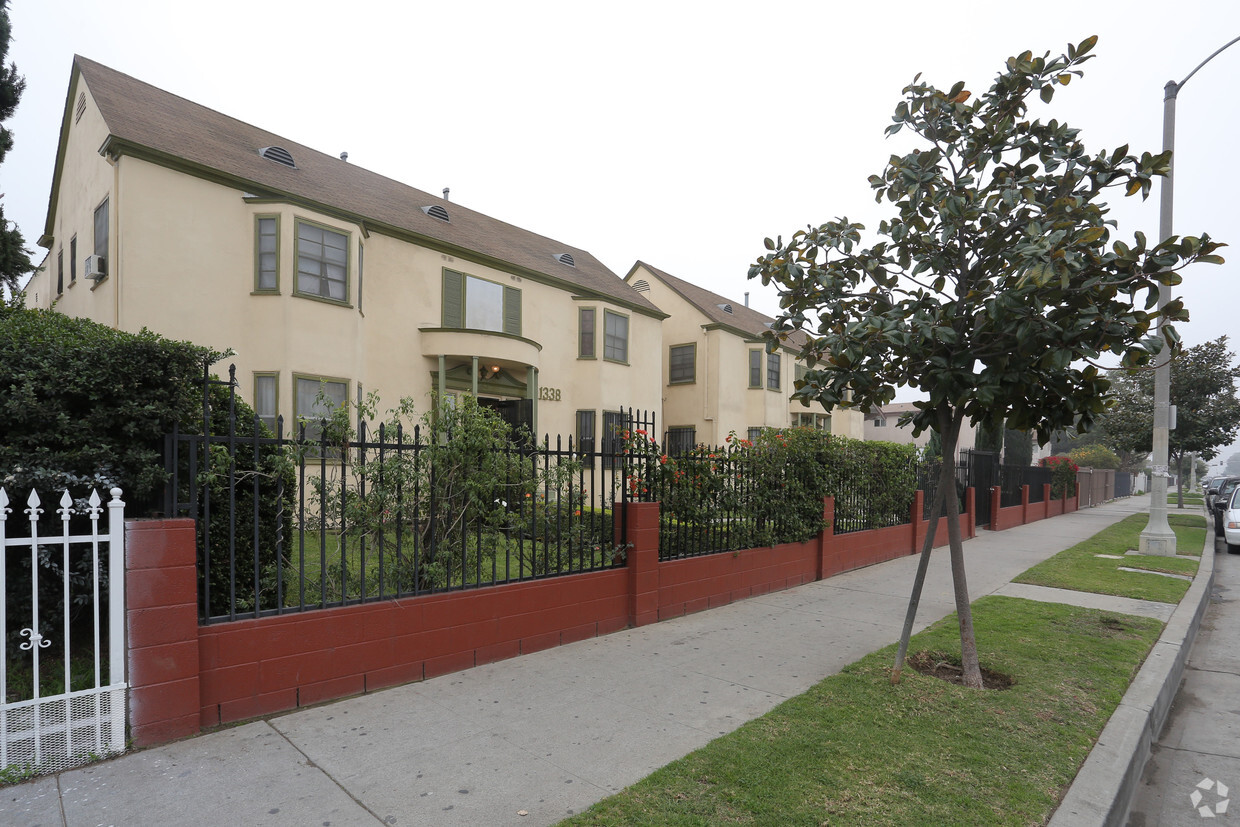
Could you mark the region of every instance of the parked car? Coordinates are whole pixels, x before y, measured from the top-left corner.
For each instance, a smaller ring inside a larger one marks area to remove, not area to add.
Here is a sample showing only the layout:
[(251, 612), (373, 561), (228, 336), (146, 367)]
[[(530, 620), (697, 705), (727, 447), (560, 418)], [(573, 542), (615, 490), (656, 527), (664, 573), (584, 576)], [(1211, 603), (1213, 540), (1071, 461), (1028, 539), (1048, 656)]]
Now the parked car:
[(1240, 477), (1225, 477), (1212, 501), (1211, 510), (1213, 515), (1215, 536), (1224, 536), (1224, 509), (1230, 505), (1234, 492), (1240, 484)]
[(1225, 481), (1233, 478), (1226, 476), (1219, 476), (1211, 479), (1210, 483), (1206, 489), (1205, 496), (1205, 504), (1208, 512), (1212, 512), (1215, 497), (1217, 496), (1219, 489)]
[(1228, 552), (1232, 554), (1240, 554), (1240, 486), (1232, 494), (1223, 513), (1223, 532)]

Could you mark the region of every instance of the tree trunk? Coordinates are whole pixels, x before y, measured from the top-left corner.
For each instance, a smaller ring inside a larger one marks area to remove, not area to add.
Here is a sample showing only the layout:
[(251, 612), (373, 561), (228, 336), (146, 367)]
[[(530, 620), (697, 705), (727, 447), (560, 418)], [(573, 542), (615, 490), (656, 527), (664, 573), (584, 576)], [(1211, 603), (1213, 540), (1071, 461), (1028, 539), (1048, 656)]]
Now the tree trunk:
[[(983, 688), (974, 632), (965, 570), (960, 522), (959, 502), (957, 496), (948, 496), (946, 502), (951, 568), (961, 645), (962, 671), (962, 681), (964, 685), (973, 688)], [(940, 421), (944, 426), (943, 444), (944, 456), (955, 456), (963, 415), (960, 411), (951, 412), (940, 410)], [(954, 494), (954, 475), (951, 468), (945, 463), (940, 486), (951, 485)], [(989, 492), (983, 492), (981, 496), (989, 496)]]
[[(929, 512), (930, 523), (922, 548), (899, 645), (890, 680), (892, 685), (898, 684), (901, 679), (903, 665), (916, 616), (933, 545), (945, 495), (944, 485), (941, 478), (933, 497)], [(950, 466), (948, 461), (940, 456), (942, 467)], [(955, 492), (953, 479), (953, 497)], [(954, 475), (954, 459), (952, 465)]]

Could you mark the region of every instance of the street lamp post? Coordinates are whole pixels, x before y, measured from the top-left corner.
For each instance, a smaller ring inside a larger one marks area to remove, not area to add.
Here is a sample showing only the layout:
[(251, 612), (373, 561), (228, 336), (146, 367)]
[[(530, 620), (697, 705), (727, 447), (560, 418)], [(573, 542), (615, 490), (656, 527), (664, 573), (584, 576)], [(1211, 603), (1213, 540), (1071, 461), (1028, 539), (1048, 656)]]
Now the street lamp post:
[[(1147, 526), (1140, 535), (1139, 550), (1142, 554), (1176, 555), (1176, 541), (1167, 519), (1167, 492), (1169, 453), (1169, 432), (1170, 360), (1163, 352), (1157, 359), (1155, 374), (1153, 449), (1150, 500), (1150, 516)], [(1225, 44), (1200, 63), (1180, 82), (1169, 81), (1165, 87), (1164, 101), (1163, 150), (1174, 153), (1175, 107), (1178, 93), (1193, 75), (1221, 52), (1240, 41), (1239, 36)], [(1162, 180), (1160, 187), (1160, 242), (1172, 236), (1174, 157), (1172, 153), (1168, 173)], [(1160, 283), (1157, 308), (1161, 311), (1170, 299), (1170, 287)], [(1158, 331), (1161, 338), (1164, 322), (1160, 315)]]

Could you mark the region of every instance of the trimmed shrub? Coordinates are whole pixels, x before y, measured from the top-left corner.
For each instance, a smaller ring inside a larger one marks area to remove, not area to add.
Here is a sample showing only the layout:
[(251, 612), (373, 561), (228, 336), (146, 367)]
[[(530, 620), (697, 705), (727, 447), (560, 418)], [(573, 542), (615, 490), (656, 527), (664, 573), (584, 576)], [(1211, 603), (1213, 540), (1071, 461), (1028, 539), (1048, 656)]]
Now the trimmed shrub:
[(10, 493), (37, 488), (44, 493), (84, 485), (98, 486), (102, 497), (113, 484), (122, 488), (130, 517), (156, 510), (166, 477), (162, 458), (163, 438), (177, 423), (191, 422), (201, 414), (201, 382), (204, 364), (218, 360), (223, 354), (191, 343), (167, 340), (149, 331), (131, 334), (56, 311), (0, 307), (0, 422), (4, 422), (4, 438), (0, 440), (0, 482)]

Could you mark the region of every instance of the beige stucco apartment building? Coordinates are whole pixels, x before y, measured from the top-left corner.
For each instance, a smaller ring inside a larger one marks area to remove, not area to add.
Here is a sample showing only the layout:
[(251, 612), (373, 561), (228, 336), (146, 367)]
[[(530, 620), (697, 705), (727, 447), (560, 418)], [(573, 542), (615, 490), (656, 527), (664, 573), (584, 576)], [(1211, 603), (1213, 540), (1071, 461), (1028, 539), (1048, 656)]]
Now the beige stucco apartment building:
[[(864, 438), (868, 441), (886, 441), (901, 444), (911, 444), (923, 449), (927, 446), (931, 437), (931, 431), (925, 431), (916, 437), (913, 436), (911, 425), (899, 426), (899, 421), (902, 416), (913, 412), (917, 409), (913, 403), (897, 403), (888, 404), (865, 415), (864, 424)], [(976, 443), (976, 427), (965, 421), (960, 430), (958, 450), (973, 450)]]
[(744, 438), (760, 428), (801, 426), (858, 439), (863, 437), (863, 417), (859, 411), (842, 409), (827, 411), (818, 405), (808, 406), (789, 400), (801, 367), (796, 361), (801, 339), (791, 339), (792, 345), (767, 354), (762, 334), (774, 319), (638, 260), (624, 278), (633, 288), (669, 314), (662, 327), (663, 426), (671, 443), (721, 445), (730, 433)]
[(270, 422), (317, 413), (314, 400), (320, 389), (338, 403), (376, 390), (387, 407), (407, 396), (431, 406), (432, 391), (473, 393), (542, 433), (596, 438), (622, 407), (659, 411), (662, 391), (659, 351), (646, 343), (661, 341), (662, 310), (587, 252), (499, 221), (211, 110), (78, 56), (69, 83), (46, 226), (39, 242), (49, 253), (25, 290), (27, 305), (55, 309), (129, 331), (145, 328), (170, 337), (235, 352), (241, 394)]

